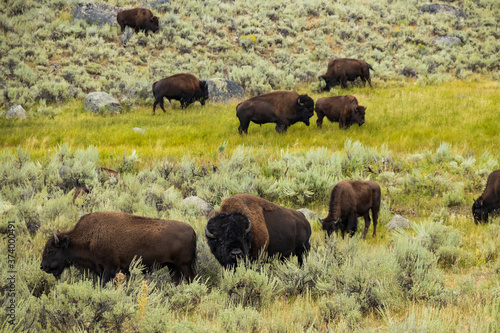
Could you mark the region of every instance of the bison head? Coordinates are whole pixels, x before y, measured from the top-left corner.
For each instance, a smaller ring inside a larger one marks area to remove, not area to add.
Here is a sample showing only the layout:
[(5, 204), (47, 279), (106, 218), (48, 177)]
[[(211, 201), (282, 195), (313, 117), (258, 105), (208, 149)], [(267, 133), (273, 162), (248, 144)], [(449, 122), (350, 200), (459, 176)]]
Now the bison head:
[(159, 21), (157, 16), (153, 16), (152, 18), (145, 23), (145, 27), (144, 27), (146, 31), (149, 30), (150, 30), (153, 32), (155, 32), (159, 30)]
[(335, 220), (333, 219), (324, 218), (326, 219), (320, 219), (320, 221), (322, 225), (322, 229), (326, 231), (329, 237), (331, 234), (336, 232), (340, 229), (341, 219), (339, 218)]
[(200, 85), (200, 90), (195, 93), (194, 99), (200, 101), (201, 105), (205, 105), (205, 102), (209, 97), (208, 85), (206, 81), (202, 80), (200, 80), (199, 87)]
[(247, 257), (251, 246), (252, 235), (251, 230), (251, 222), (246, 216), (238, 212), (223, 213), (223, 212), (209, 219), (205, 229), (205, 233), (210, 250), (222, 266), (226, 267), (236, 266), (238, 259)]
[(474, 222), (477, 224), (481, 222), (487, 222), (488, 220), (488, 211), (483, 205), (482, 197), (480, 197), (474, 201), (472, 208), (472, 213), (474, 218)]
[(57, 236), (54, 232), (54, 235), (50, 237), (45, 246), (42, 256), (42, 260), (41, 264), (40, 269), (50, 274), (52, 274), (57, 278), (61, 275), (64, 269), (68, 266), (68, 262), (67, 258), (66, 251), (69, 245), (69, 235), (61, 235)]
[(303, 121), (308, 127), (310, 125), (309, 120), (314, 114), (314, 100), (306, 94), (302, 95), (300, 95), (295, 104), (296, 116), (295, 122)]
[(365, 123), (365, 113), (366, 107), (359, 105), (352, 111), (351, 123), (356, 123), (360, 126)]

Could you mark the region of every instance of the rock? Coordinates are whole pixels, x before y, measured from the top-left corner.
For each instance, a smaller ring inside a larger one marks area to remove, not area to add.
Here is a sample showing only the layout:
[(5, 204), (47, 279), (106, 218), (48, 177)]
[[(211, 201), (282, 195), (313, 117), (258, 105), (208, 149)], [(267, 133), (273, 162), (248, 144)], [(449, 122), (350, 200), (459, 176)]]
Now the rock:
[(433, 43), (438, 45), (439, 44), (444, 44), (448, 46), (457, 46), (463, 43), (461, 39), (457, 37), (445, 36), (447, 37), (435, 37), (430, 41)]
[(421, 6), (420, 7), (418, 11), (432, 13), (430, 14), (444, 13), (456, 16), (458, 18), (457, 19), (461, 17), (465, 19), (467, 18), (467, 16), (464, 11), (453, 6), (445, 4), (433, 3), (426, 3)]
[(410, 228), (410, 221), (407, 219), (399, 215), (395, 215), (391, 220), (386, 226), (389, 230), (395, 230), (403, 228)]
[(164, 5), (168, 5), (170, 4), (170, 0), (157, 0), (159, 1), (155, 1), (142, 4), (140, 7), (154, 9), (152, 10), (161, 11), (165, 11), (164, 7), (166, 6)]
[(26, 119), (27, 117), (26, 112), (22, 106), (21, 105), (17, 105), (10, 108), (6, 115), (6, 118), (9, 119)]
[(200, 209), (200, 214), (207, 216), (213, 209), (213, 207), (208, 203), (204, 200), (199, 197), (195, 196), (191, 196), (184, 199), (182, 202), (183, 205), (196, 206)]
[(146, 130), (141, 128), (136, 127), (131, 130), (134, 132), (144, 134)]
[(209, 93), (209, 101), (216, 103), (230, 103), (236, 100), (243, 100), (246, 96), (243, 88), (233, 81), (228, 80), (219, 78), (208, 79), (207, 81)]
[(308, 221), (310, 222), (314, 222), (314, 221), (318, 220), (318, 215), (317, 213), (306, 208), (300, 208), (302, 209), (298, 209), (298, 211), (303, 213)]
[(106, 4), (95, 2), (97, 3), (83, 2), (82, 3), (78, 3), (76, 7), (73, 12), (73, 24), (77, 20), (84, 20), (92, 24), (102, 25), (104, 24), (117, 25), (116, 14), (125, 8), (111, 6)]
[(101, 109), (106, 112), (115, 113), (119, 113), (121, 110), (121, 106), (119, 102), (112, 96), (106, 93), (102, 92), (94, 92), (88, 94), (84, 101), (84, 109), (87, 111), (91, 111), (96, 114), (100, 112)]

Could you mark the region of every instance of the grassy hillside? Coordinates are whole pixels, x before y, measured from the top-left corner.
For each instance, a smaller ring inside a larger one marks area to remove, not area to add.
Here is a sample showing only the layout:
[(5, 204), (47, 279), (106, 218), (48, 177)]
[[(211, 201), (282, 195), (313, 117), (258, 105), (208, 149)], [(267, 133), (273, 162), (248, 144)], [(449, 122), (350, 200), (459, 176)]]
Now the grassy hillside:
[[(122, 46), (118, 25), (92, 26), (83, 21), (72, 22), (72, 12), (78, 0), (23, 1), (17, 0), (0, 7), (0, 27), (4, 36), (0, 41), (0, 105), (21, 104), (33, 113), (39, 104), (65, 101), (74, 97), (82, 99), (86, 93), (102, 90), (127, 103), (151, 103), (151, 84), (157, 80), (177, 72), (190, 72), (202, 78), (223, 77), (236, 81), (251, 95), (282, 89), (294, 89), (298, 83), (316, 82), (317, 76), (324, 73), (329, 59), (340, 57), (362, 58), (372, 65), (375, 86), (382, 87), (389, 81), (402, 81), (404, 68), (415, 70), (420, 85), (436, 84), (454, 78), (465, 79), (478, 72), (498, 80), (500, 45), (498, 16), (500, 10), (497, 0), (471, 1), (467, 0), (449, 3), (465, 13), (466, 18), (444, 13), (432, 14), (419, 11), (423, 3), (419, 1), (341, 1), (311, 0), (286, 3), (279, 1), (215, 1), (175, 0), (154, 13), (160, 18), (160, 31), (152, 36), (136, 35)], [(437, 36), (459, 37), (461, 45), (448, 46), (430, 41)], [(102, 1), (109, 4), (125, 7), (138, 6), (137, 1)]]

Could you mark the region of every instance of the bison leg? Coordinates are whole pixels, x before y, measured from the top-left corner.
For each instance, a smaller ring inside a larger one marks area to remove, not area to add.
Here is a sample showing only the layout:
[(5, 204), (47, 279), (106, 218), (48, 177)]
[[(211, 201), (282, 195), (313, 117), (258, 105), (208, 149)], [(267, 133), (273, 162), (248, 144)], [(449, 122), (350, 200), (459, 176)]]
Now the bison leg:
[(322, 129), (323, 118), (326, 116), (322, 113), (317, 112), (317, 116), (318, 118), (316, 122), (317, 126), (317, 128)]
[(287, 127), (289, 127), (285, 124), (281, 123), (277, 123), (277, 124), (275, 128), (276, 132), (281, 133), (283, 133), (287, 131)]
[(101, 281), (102, 286), (104, 286), (111, 280), (115, 277), (117, 273), (116, 269), (111, 269), (107, 268), (103, 270)]
[(371, 222), (369, 214), (369, 211), (367, 211), (367, 213), (363, 216), (365, 221), (365, 226), (363, 234), (363, 239), (366, 239), (366, 236)]
[(238, 131), (240, 135), (244, 132), (246, 134), (248, 134), (248, 129), (250, 121), (246, 119), (241, 119), (240, 117), (240, 124), (238, 128)]
[(373, 237), (376, 237), (376, 230), (378, 222), (378, 217), (379, 207), (373, 207), (372, 209), (373, 225), (374, 229), (373, 230)]

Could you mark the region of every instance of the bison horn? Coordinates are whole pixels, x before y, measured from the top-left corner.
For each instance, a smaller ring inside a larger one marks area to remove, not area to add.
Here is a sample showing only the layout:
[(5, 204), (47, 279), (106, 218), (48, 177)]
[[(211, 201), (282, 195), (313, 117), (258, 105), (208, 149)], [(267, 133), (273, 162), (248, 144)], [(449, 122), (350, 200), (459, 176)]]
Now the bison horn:
[(54, 242), (57, 246), (58, 245), (60, 241), (59, 240), (59, 239), (56, 234), (54, 230), (53, 232), (54, 238)]
[(211, 232), (210, 233), (208, 229), (206, 225), (205, 229), (205, 233), (206, 237), (214, 239), (215, 237)]
[(249, 223), (248, 227), (245, 231), (245, 234), (250, 232), (251, 230), (251, 222), (249, 219), (248, 222)]
[(333, 221), (334, 224), (336, 224), (340, 223), (341, 219), (342, 218), (338, 218), (338, 219)]

